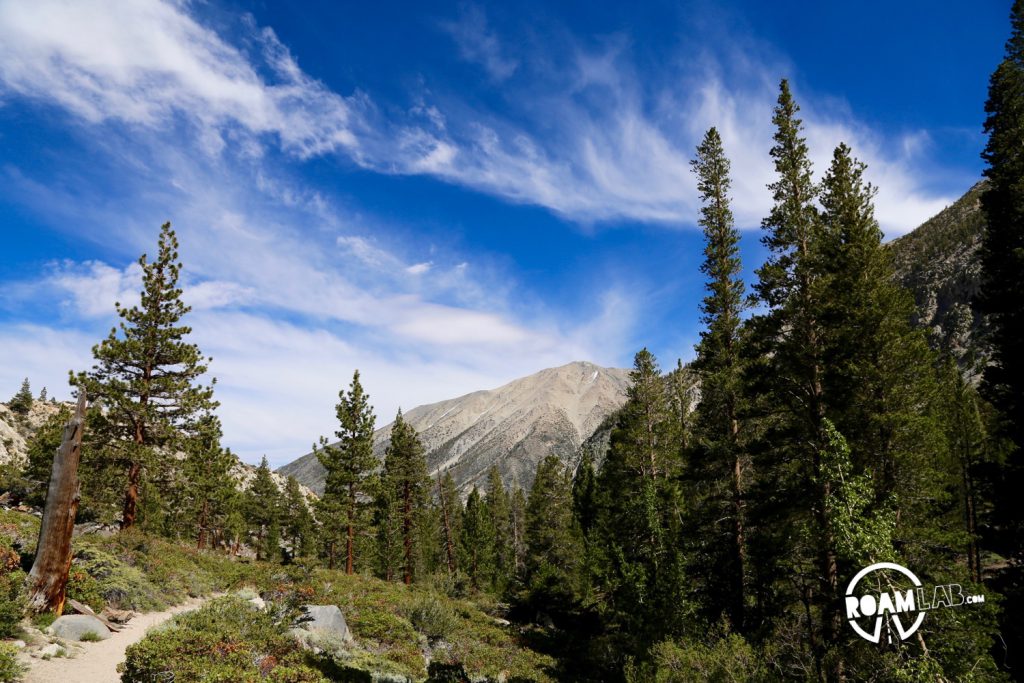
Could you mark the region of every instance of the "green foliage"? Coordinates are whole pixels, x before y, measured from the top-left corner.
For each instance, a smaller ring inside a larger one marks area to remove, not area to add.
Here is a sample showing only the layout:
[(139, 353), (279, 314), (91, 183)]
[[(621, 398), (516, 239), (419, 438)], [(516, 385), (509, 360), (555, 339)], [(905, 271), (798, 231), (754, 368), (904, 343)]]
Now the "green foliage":
[(168, 626), (149, 633), (146, 638), (127, 649), (125, 661), (118, 667), (124, 682), (160, 680), (166, 678), (185, 680), (234, 681), (263, 680), (281, 683), (319, 683), (326, 680), (317, 670), (307, 665), (305, 656), (297, 642), (285, 633), (285, 627), (274, 622), (269, 614), (255, 609), (245, 601), (231, 596), (212, 601), (200, 609), (177, 616)]
[(700, 269), (707, 276), (706, 295), (701, 305), (705, 327), (691, 368), (700, 379), (700, 398), (693, 420), (694, 439), (685, 450), (687, 461), (684, 473), (689, 497), (689, 528), (693, 531), (687, 540), (693, 551), (687, 571), (701, 582), (700, 598), (706, 617), (713, 620), (726, 613), (734, 627), (743, 631), (747, 601), (746, 570), (746, 504), (749, 458), (742, 447), (746, 434), (740, 419), (747, 406), (743, 391), (744, 363), (740, 331), (741, 315), (747, 307), (740, 273), (739, 235), (734, 226), (729, 197), (729, 164), (716, 128), (708, 131), (691, 164), (698, 177), (698, 189), (703, 203), (699, 222), (705, 231), (705, 259)]
[(654, 683), (687, 683), (691, 681), (705, 681), (709, 683), (751, 683), (774, 680), (768, 673), (768, 669), (757, 650), (738, 634), (715, 632), (708, 641), (664, 641), (654, 646), (651, 651), (652, 662), (644, 668), (644, 677), (635, 679), (650, 681)]
[(377, 500), (378, 524), (380, 539), (379, 553), (381, 574), (388, 579), (394, 578), (399, 567), (405, 584), (412, 582), (426, 550), (425, 514), (428, 501), (429, 483), (424, 448), (415, 430), (403, 417), (400, 409), (392, 428), (390, 444), (386, 450), (381, 490)]
[(415, 629), (430, 639), (444, 639), (451, 635), (458, 625), (457, 617), (445, 601), (435, 595), (427, 595), (414, 602), (408, 611), (408, 619)]
[(82, 634), (79, 639), (82, 642), (99, 642), (101, 639), (100, 635), (95, 632), (89, 631)]
[(490, 588), (496, 574), (495, 557), (495, 531), (489, 509), (483, 501), (475, 486), (469, 496), (462, 516), (461, 531), (459, 543), (459, 565), (470, 578), (475, 589)]
[(284, 493), (283, 522), (283, 533), (293, 559), (300, 557), (310, 557), (314, 551), (315, 523), (305, 496), (301, 491), (298, 481), (290, 475), (287, 480)]
[(6, 638), (13, 637), (18, 631), (18, 625), (24, 615), (25, 596), (23, 587), (25, 575), (23, 571), (0, 568), (0, 638)]
[(526, 549), (523, 574), (527, 603), (537, 610), (568, 610), (579, 594), (583, 555), (581, 534), (573, 515), (573, 507), (571, 474), (556, 455), (549, 455), (540, 463), (527, 500), (525, 515)]
[(334, 566), (335, 558), (339, 551), (344, 553), (346, 572), (351, 573), (369, 563), (357, 556), (364, 545), (361, 540), (370, 535), (372, 500), (378, 486), (375, 473), (379, 463), (373, 452), (373, 438), (375, 419), (369, 399), (361, 384), (359, 371), (355, 370), (348, 392), (341, 389), (336, 407), (339, 429), (334, 433), (339, 442), (330, 446), (325, 438), (321, 436), (319, 449), (314, 444), (314, 453), (326, 471), (324, 492), (318, 504), (318, 517), (322, 526), (322, 534), (330, 566)]
[(280, 524), (282, 501), (281, 493), (273, 479), (266, 457), (264, 456), (253, 480), (245, 494), (245, 515), (250, 534), (255, 537), (255, 544), (257, 560), (278, 561), (280, 556)]
[(33, 397), (28, 378), (24, 378), (19, 390), (8, 402), (8, 406), (15, 414), (24, 416), (28, 414), (33, 404)]
[(186, 455), (181, 468), (184, 481), (177, 489), (174, 499), (174, 515), (182, 521), (178, 525), (186, 538), (195, 539), (197, 547), (201, 549), (213, 544), (214, 540), (225, 535), (229, 516), (240, 505), (237, 484), (231, 472), (238, 461), (231, 452), (221, 446), (222, 431), (219, 419), (212, 414), (206, 414), (199, 419), (195, 433), (185, 443)]
[(0, 643), (0, 683), (16, 683), (21, 680), (27, 669), (18, 659), (18, 649), (12, 645), (5, 643)]

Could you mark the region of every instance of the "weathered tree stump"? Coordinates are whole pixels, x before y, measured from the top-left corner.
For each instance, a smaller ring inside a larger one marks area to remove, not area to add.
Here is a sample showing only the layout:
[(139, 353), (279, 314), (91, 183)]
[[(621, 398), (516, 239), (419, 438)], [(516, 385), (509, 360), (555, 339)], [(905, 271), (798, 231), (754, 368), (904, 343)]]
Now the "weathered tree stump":
[(66, 596), (66, 589), (72, 557), (71, 544), (75, 519), (80, 498), (80, 487), (78, 475), (87, 403), (85, 388), (79, 388), (77, 405), (73, 415), (64, 428), (62, 444), (55, 453), (43, 514), (35, 559), (27, 580), (28, 588), (28, 609), (33, 612), (52, 612), (58, 616), (62, 613)]

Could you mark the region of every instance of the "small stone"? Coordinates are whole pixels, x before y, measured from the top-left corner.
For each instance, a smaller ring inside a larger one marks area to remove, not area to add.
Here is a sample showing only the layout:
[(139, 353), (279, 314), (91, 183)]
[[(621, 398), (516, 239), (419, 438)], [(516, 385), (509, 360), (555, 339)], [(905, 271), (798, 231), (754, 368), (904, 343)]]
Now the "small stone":
[(55, 642), (40, 649), (36, 653), (38, 657), (54, 657), (66, 655), (66, 650), (60, 645)]
[(256, 608), (260, 610), (266, 610), (266, 603), (261, 597), (257, 596), (248, 600), (248, 603), (252, 605)]
[(337, 639), (344, 643), (350, 643), (354, 641), (341, 610), (335, 605), (303, 605), (304, 615), (300, 620), (298, 626), (305, 630), (325, 634)]
[(16, 648), (21, 649), (25, 648), (27, 644), (25, 641), (21, 640), (15, 640), (11, 642), (11, 645), (15, 647)]

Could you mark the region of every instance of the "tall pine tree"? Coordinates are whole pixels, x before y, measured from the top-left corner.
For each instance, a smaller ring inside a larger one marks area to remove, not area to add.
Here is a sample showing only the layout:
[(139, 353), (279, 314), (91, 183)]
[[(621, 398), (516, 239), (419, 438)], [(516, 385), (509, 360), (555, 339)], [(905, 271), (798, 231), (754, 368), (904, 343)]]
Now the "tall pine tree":
[(998, 502), (1001, 534), (999, 551), (1024, 558), (1024, 515), (1018, 496), (1024, 485), (1024, 306), (1020, 303), (1024, 292), (1024, 182), (1024, 69), (1024, 0), (1015, 0), (1011, 12), (1011, 35), (1006, 44), (1004, 59), (991, 76), (986, 111), (985, 132), (990, 136), (982, 156), (988, 165), (984, 173), (989, 182), (981, 198), (986, 224), (981, 247), (982, 282), (975, 305), (990, 317), (992, 329), (991, 345), (992, 359), (984, 373), (983, 394), (1002, 413), (1001, 430), (1016, 446), (1001, 477), (1003, 484)]
[(324, 492), (319, 507), (319, 514), (327, 536), (329, 563), (333, 568), (335, 553), (335, 546), (339, 541), (344, 544), (346, 573), (351, 574), (355, 572), (358, 538), (370, 532), (372, 500), (376, 486), (375, 472), (378, 462), (373, 452), (373, 439), (375, 419), (369, 399), (360, 382), (359, 370), (355, 370), (348, 392), (340, 391), (336, 412), (340, 427), (335, 433), (338, 443), (329, 446), (325, 438), (321, 438), (320, 448), (314, 447), (314, 452), (326, 471)]
[(726, 611), (734, 629), (744, 630), (746, 599), (746, 493), (749, 463), (741, 443), (740, 413), (743, 409), (743, 365), (740, 334), (741, 316), (746, 307), (739, 255), (739, 232), (735, 229), (730, 203), (730, 165), (717, 130), (711, 127), (707, 132), (691, 164), (698, 179), (698, 190), (703, 204), (699, 221), (705, 236), (705, 259), (700, 269), (707, 277), (707, 293), (700, 306), (705, 329), (696, 348), (696, 358), (691, 366), (700, 379), (700, 398), (695, 417), (698, 443), (690, 450), (690, 478), (699, 494), (689, 507), (702, 519), (695, 536), (706, 546), (695, 566), (703, 569), (708, 588), (704, 596), (716, 621), (716, 612)]
[(396, 550), (394, 541), (401, 540), (401, 568), (403, 580), (407, 585), (413, 582), (420, 559), (425, 549), (420, 547), (423, 541), (423, 515), (428, 501), (429, 483), (424, 448), (415, 430), (404, 418), (400, 409), (392, 426), (390, 443), (386, 451), (382, 481), (382, 494), (378, 501), (378, 507), (381, 511), (380, 524), (388, 531), (387, 546), (382, 548), (389, 556), (386, 572), (387, 578), (391, 578), (392, 569), (391, 562)]
[(185, 341), (192, 328), (182, 324), (182, 319), (191, 309), (182, 302), (178, 282), (182, 266), (178, 261), (178, 241), (169, 223), (164, 223), (160, 232), (157, 258), (150, 263), (144, 253), (139, 259), (143, 280), (140, 305), (127, 308), (115, 304), (122, 323), (92, 350), (96, 363), (90, 371), (71, 376), (72, 385), (82, 385), (93, 400), (102, 404), (106, 413), (105, 434), (99, 435), (105, 446), (105, 452), (124, 470), (124, 495), (120, 528), (129, 529), (136, 523), (141, 486), (147, 468), (161, 469), (181, 435), (191, 433), (198, 417), (216, 408), (212, 387), (199, 384), (199, 379), (207, 370), (207, 362), (196, 345)]

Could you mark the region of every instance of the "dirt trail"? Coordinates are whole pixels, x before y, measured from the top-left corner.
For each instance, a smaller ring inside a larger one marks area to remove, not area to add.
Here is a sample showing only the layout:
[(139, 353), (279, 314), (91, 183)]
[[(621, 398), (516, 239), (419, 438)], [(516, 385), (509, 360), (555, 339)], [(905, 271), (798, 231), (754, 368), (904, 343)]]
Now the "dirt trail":
[(140, 614), (128, 622), (122, 631), (111, 633), (111, 637), (103, 641), (79, 643), (85, 650), (73, 649), (78, 654), (72, 658), (56, 658), (45, 660), (25, 657), (21, 658), (31, 667), (24, 678), (24, 683), (119, 683), (120, 677), (116, 670), (117, 665), (124, 660), (127, 647), (141, 640), (149, 628), (167, 620), (176, 614), (194, 609), (203, 603), (204, 599), (193, 599), (165, 611)]

